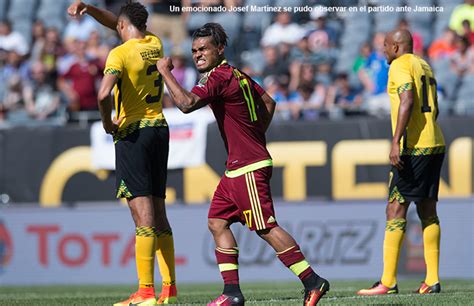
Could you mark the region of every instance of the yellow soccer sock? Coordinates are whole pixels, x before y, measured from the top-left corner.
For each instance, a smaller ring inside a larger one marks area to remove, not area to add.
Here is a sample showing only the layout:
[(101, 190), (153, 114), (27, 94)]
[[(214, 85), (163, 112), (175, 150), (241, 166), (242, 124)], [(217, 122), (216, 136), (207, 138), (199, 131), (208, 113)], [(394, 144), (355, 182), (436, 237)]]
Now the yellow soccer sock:
[(439, 282), (439, 273), (438, 275), (439, 267), (440, 241), (440, 229), (439, 220), (437, 216), (432, 217), (422, 221), (423, 233), (424, 253), (425, 261), (427, 269), (426, 275), (425, 282), (428, 286), (432, 286)]
[(402, 242), (404, 237), (406, 225), (406, 220), (402, 218), (398, 218), (387, 221), (386, 226), (384, 243), (383, 250), (383, 256), (384, 264), (383, 275), (381, 281), (383, 285), (390, 288), (396, 285), (397, 266)]
[(175, 263), (174, 244), (172, 232), (171, 230), (167, 230), (163, 231), (159, 231), (157, 234), (156, 251), (156, 255), (162, 280), (163, 285), (167, 285), (167, 286), (175, 284)]
[(137, 271), (139, 282), (139, 288), (147, 288), (154, 287), (154, 267), (155, 245), (156, 236), (154, 227), (149, 227), (143, 226), (136, 228), (136, 236), (135, 251)]

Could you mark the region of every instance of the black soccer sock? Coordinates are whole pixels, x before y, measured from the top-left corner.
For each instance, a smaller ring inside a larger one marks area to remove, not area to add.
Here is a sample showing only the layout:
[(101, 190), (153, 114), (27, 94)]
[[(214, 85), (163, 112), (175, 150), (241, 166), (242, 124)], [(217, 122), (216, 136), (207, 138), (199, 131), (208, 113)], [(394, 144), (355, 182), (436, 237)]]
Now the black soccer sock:
[(230, 295), (242, 294), (241, 293), (240, 284), (225, 284), (224, 287), (223, 294)]

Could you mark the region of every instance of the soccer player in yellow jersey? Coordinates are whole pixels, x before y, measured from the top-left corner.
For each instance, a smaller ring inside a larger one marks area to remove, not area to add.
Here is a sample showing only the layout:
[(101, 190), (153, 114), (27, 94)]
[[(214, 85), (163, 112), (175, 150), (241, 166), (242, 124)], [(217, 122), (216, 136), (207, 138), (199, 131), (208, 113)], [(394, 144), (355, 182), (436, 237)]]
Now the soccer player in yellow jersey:
[[(121, 9), (118, 17), (108, 11), (77, 1), (68, 8), (68, 13), (72, 16), (89, 14), (102, 24), (117, 31), (123, 43), (112, 50), (108, 56), (103, 78), (98, 95), (98, 102), (105, 131), (113, 135), (115, 144), (116, 162), (117, 197), (127, 199), (136, 228), (136, 242), (135, 246), (136, 262), (140, 289), (126, 300), (115, 304), (116, 306), (138, 304), (143, 306), (159, 304), (176, 304), (176, 296), (173, 236), (166, 215), (164, 200), (165, 196), (169, 142), (169, 133), (167, 123), (162, 112), (163, 81), (155, 65), (158, 59), (163, 57), (163, 48), (159, 38), (146, 31), (147, 12), (144, 6), (137, 2), (128, 1)], [(156, 301), (154, 287), (154, 260), (156, 254), (163, 282), (160, 298)], [(111, 116), (112, 108), (110, 94), (114, 87), (116, 118), (112, 121)]]
[(385, 54), (390, 65), (388, 83), (388, 92), (391, 102), (391, 113), (393, 138), (390, 155), (391, 168), (389, 187), (389, 196), (386, 212), (386, 229), (383, 250), (384, 265), (382, 278), (370, 288), (358, 291), (358, 295), (374, 295), (398, 293), (396, 276), (398, 260), (406, 226), (406, 216), (408, 208), (411, 202), (416, 202), (418, 216), (421, 220), (423, 231), (424, 255), (427, 269), (426, 278), (416, 292), (421, 294), (432, 293), (437, 293), (441, 290), (438, 273), (439, 263), (440, 227), (436, 209), (438, 194), (441, 167), (444, 158), (445, 144), (442, 132), (436, 121), (438, 114), (436, 80), (430, 66), (421, 58), (413, 54), (413, 41), (410, 32), (405, 30), (399, 30), (386, 35), (384, 44)]

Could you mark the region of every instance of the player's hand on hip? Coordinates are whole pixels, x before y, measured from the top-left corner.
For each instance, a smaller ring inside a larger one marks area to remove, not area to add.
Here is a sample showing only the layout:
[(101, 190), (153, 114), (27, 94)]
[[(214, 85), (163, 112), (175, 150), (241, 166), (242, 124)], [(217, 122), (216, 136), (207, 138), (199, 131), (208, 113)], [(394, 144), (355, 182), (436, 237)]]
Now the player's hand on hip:
[(87, 5), (81, 1), (76, 1), (70, 5), (67, 10), (67, 13), (72, 17), (77, 17), (81, 15), (84, 15), (87, 11)]
[(398, 170), (402, 170), (403, 168), (403, 162), (400, 157), (400, 144), (398, 143), (392, 143), (390, 154), (389, 156), (391, 165), (392, 165), (398, 169)]
[(124, 118), (125, 117), (121, 117), (117, 119), (112, 119), (111, 121), (107, 122), (103, 122), (103, 127), (106, 133), (109, 134), (114, 135), (117, 131), (120, 125)]
[(166, 71), (169, 71), (173, 70), (174, 66), (173, 67), (172, 59), (169, 57), (163, 57), (163, 58), (158, 60), (156, 64), (157, 68), (160, 73), (162, 73)]

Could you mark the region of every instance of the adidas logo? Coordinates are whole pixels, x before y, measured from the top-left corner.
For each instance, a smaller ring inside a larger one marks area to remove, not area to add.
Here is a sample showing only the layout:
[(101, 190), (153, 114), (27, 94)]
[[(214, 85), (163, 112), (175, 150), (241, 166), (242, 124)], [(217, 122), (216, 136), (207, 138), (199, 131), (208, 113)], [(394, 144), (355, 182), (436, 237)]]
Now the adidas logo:
[(270, 216), (267, 221), (267, 223), (275, 223), (276, 221), (274, 217), (272, 216)]

